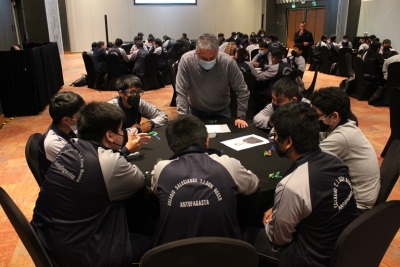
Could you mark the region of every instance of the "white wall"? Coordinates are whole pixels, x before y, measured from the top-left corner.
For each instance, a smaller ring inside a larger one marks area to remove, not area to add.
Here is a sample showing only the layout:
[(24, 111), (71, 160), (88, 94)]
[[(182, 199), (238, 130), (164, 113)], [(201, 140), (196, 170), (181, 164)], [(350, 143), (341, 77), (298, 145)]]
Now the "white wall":
[(399, 14), (400, 8), (400, 0), (370, 0), (366, 1), (364, 0), (361, 4), (360, 16), (357, 35), (359, 36), (363, 36), (364, 32), (368, 32), (368, 36), (373, 34), (380, 38), (381, 43), (385, 39), (390, 39), (392, 44), (393, 48), (398, 51), (400, 50), (400, 37), (399, 33), (400, 25), (400, 18)]
[(169, 6), (163, 5), (152, 6), (134, 5), (132, 0), (66, 0), (68, 24), (72, 52), (80, 52), (89, 49), (92, 42), (101, 40), (105, 41), (104, 15), (107, 15), (109, 37), (109, 41), (113, 41), (117, 38), (122, 38), (125, 42), (132, 41), (138, 32), (143, 32), (145, 38), (151, 33), (157, 38), (167, 35), (175, 39), (179, 38), (184, 31), (190, 39), (196, 39), (200, 34), (208, 32), (215, 34), (222, 32), (227, 39), (232, 31), (239, 31), (249, 34), (253, 31), (257, 32), (261, 24), (261, 16), (262, 0), (198, 0), (198, 5), (173, 5)]

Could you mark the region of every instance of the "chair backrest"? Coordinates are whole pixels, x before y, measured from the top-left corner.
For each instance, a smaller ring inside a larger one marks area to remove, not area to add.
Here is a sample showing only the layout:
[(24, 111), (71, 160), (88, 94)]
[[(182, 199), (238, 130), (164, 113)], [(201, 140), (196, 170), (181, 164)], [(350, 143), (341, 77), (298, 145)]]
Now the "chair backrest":
[(121, 48), (123, 48), (125, 51), (128, 56), (130, 53), (130, 51), (133, 45), (133, 43), (124, 43)]
[(158, 89), (159, 85), (157, 75), (158, 70), (157, 67), (158, 60), (159, 56), (156, 54), (152, 53), (145, 56), (145, 70), (144, 74), (142, 78), (142, 84), (143, 82), (142, 88), (143, 90)]
[(39, 239), (34, 230), (28, 221), (25, 216), (10, 197), (5, 191), (4, 189), (0, 187), (0, 203), (4, 211), (14, 228), (24, 245), (31, 257), (36, 266), (47, 267), (51, 267), (52, 265), (49, 258), (46, 253)]
[(400, 86), (396, 87), (393, 87), (389, 89), (388, 88), (390, 98), (389, 100), (390, 120), (391, 135), (396, 136), (400, 136)]
[(356, 266), (371, 267), (375, 267), (379, 265), (387, 249), (400, 227), (400, 201), (390, 201), (379, 205), (361, 215), (349, 225), (345, 229), (339, 237), (336, 243), (332, 259), (330, 265), (332, 267), (352, 267)]
[(349, 71), (347, 67), (346, 56), (348, 54), (352, 55), (352, 50), (349, 48), (343, 48), (339, 49), (339, 57), (337, 65), (337, 74), (335, 74), (339, 76), (348, 77), (352, 75), (349, 75)]
[(95, 72), (93, 62), (91, 57), (84, 51), (82, 54), (82, 56), (87, 74), (88, 84), (88, 88), (93, 88), (94, 90), (95, 86), (96, 78), (97, 76)]
[(173, 50), (171, 50), (167, 52), (167, 61), (170, 59), (174, 59), (172, 60), (176, 61), (176, 55), (177, 53)]
[[(173, 87), (173, 94), (170, 105), (171, 107), (175, 107), (176, 105), (176, 94), (177, 96), (176, 89), (176, 71), (174, 67), (175, 59), (171, 58), (167, 60), (167, 67), (168, 67), (171, 78), (171, 83)], [(169, 51), (172, 52), (174, 51)]]
[(219, 267), (223, 266), (236, 267), (243, 266), (250, 267), (254, 267), (258, 266), (258, 255), (255, 249), (249, 243), (239, 240), (229, 238), (217, 237), (199, 237), (197, 238), (192, 238), (171, 242), (152, 249), (143, 256), (140, 263), (140, 267), (205, 267)]
[(348, 77), (352, 76), (354, 75), (353, 64), (353, 57), (352, 53), (348, 53), (345, 55), (346, 65), (347, 71), (349, 76)]
[(258, 54), (259, 50), (260, 49), (253, 49), (250, 54), (250, 60), (251, 60)]
[(400, 62), (396, 62), (389, 64), (387, 74), (388, 72), (387, 82), (385, 86), (385, 90), (384, 94), (383, 99), (380, 104), (384, 106), (389, 106), (389, 104), (390, 100), (388, 91), (389, 92), (391, 88), (396, 87), (400, 87), (400, 74), (399, 76), (400, 70)]
[(321, 61), (316, 61), (312, 64), (315, 64), (314, 74), (312, 82), (309, 88), (303, 92), (303, 94), (305, 98), (309, 99), (313, 92), (314, 92), (317, 78), (319, 70), (320, 70), (321, 66)]
[(115, 54), (111, 53), (106, 56), (105, 60), (107, 68), (107, 84), (106, 89), (109, 90), (115, 90), (116, 81), (122, 74), (121, 68), (121, 64), (122, 64), (117, 54)]
[[(248, 109), (246, 113), (246, 117), (250, 119), (251, 118), (252, 118), (256, 115), (255, 112), (255, 101), (254, 97), (255, 93), (256, 80), (254, 76), (251, 73), (243, 72), (244, 80), (250, 92), (250, 97), (248, 101)], [(236, 93), (234, 96), (237, 102), (237, 98)], [(237, 103), (235, 109), (236, 108), (237, 110)]]
[(45, 179), (41, 174), (38, 162), (38, 145), (39, 141), (43, 134), (39, 133), (35, 133), (30, 136), (27, 141), (25, 148), (25, 156), (27, 163), (39, 186), (40, 188)]
[(353, 58), (353, 65), (355, 77), (354, 83), (354, 87), (353, 91), (348, 95), (356, 97), (358, 98), (361, 95), (364, 90), (365, 86), (364, 71), (364, 63), (362, 59), (357, 57)]
[(320, 69), (321, 72), (326, 74), (330, 74), (330, 69), (332, 64), (329, 59), (329, 51), (328, 47), (324, 47), (326, 46), (320, 48), (321, 54), (321, 61), (322, 63)]
[(398, 179), (400, 174), (400, 140), (394, 140), (390, 145), (388, 150), (385, 155), (384, 159), (380, 168), (381, 186), (377, 200), (374, 206), (376, 206), (386, 201)]

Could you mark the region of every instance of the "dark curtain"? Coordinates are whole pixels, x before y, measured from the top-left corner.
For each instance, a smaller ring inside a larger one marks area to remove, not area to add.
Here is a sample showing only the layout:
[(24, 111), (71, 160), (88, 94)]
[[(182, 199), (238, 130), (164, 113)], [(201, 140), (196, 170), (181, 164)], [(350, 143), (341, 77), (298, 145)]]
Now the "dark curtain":
[(17, 116), (36, 115), (44, 109), (53, 95), (64, 85), (61, 63), (58, 51), (58, 47), (56, 43), (53, 43), (42, 46), (38, 46), (33, 49), (18, 51), (8, 51), (0, 52), (0, 99), (3, 112), (6, 117)]

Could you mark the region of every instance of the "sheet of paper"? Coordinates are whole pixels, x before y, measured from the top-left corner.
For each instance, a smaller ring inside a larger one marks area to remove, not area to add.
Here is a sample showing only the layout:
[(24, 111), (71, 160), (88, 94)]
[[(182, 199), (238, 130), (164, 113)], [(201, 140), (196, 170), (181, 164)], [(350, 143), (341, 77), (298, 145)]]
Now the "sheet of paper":
[(231, 132), (227, 124), (209, 124), (211, 125), (206, 125), (206, 128), (214, 131), (217, 133), (224, 133)]
[(237, 138), (224, 141), (220, 142), (223, 144), (237, 151), (238, 151), (242, 150), (261, 145), (267, 144), (269, 143), (268, 139), (262, 137), (257, 135), (251, 134), (253, 135), (248, 135)]

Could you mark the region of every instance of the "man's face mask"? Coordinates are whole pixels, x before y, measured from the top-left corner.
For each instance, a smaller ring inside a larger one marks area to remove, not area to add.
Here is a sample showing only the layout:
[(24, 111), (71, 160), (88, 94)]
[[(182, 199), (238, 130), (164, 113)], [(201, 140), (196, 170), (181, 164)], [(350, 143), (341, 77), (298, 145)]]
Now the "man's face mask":
[(133, 108), (138, 108), (139, 106), (140, 99), (140, 95), (137, 94), (137, 95), (132, 96), (131, 94), (127, 99), (127, 103)]
[(200, 66), (206, 70), (209, 70), (213, 68), (216, 62), (216, 59), (209, 61), (205, 61), (200, 59), (199, 62)]

